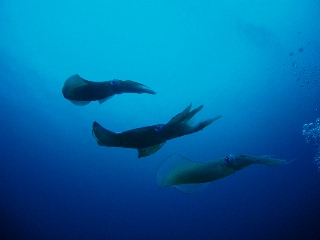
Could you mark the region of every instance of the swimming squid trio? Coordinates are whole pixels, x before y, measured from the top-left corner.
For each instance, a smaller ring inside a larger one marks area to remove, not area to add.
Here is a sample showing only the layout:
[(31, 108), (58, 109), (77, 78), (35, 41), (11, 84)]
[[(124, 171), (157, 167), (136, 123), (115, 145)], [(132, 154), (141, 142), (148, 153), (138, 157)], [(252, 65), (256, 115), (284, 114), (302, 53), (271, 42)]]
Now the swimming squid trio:
[[(208, 183), (230, 175), (252, 164), (263, 164), (269, 166), (275, 166), (289, 163), (289, 161), (268, 157), (270, 156), (252, 156), (232, 154), (224, 158), (219, 158), (206, 163), (196, 162), (187, 159), (179, 155), (175, 154), (165, 159), (158, 169), (157, 178), (157, 183), (159, 187), (175, 187), (186, 193), (195, 193), (203, 190)], [(178, 114), (165, 124), (157, 124), (138, 128), (116, 133), (105, 128), (94, 120), (92, 127), (92, 134), (99, 146), (127, 148), (137, 149), (139, 158), (148, 156), (158, 151), (168, 140), (180, 137), (200, 131), (222, 117), (218, 115), (213, 118), (193, 124), (193, 117), (203, 108), (203, 104), (191, 111), (191, 103), (188, 107)], [(100, 104), (117, 94), (130, 93), (138, 93), (157, 94), (152, 90), (143, 84), (129, 80), (120, 80), (116, 79), (102, 82), (95, 82), (86, 80), (76, 74), (69, 77), (65, 82), (62, 91), (64, 97), (75, 105), (80, 106), (86, 105), (93, 101), (98, 101)]]

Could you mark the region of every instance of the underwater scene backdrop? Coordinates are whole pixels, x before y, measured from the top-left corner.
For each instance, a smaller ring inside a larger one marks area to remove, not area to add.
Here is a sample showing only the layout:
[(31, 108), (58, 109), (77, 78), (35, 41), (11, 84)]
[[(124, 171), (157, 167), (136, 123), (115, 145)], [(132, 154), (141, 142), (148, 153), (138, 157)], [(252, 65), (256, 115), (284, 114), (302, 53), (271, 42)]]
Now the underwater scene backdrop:
[[(77, 1), (3, 0), (0, 4), (0, 130), (0, 239), (252, 239), (320, 239), (320, 175), (319, 170), (320, 122), (320, 75), (320, 2), (316, 0), (200, 0), (109, 1), (87, 0)], [(156, 181), (157, 171), (164, 159), (173, 154), (179, 154), (196, 162), (205, 162), (231, 154), (266, 155), (293, 162), (275, 167), (253, 165), (225, 178), (212, 182), (200, 193), (186, 194), (173, 187), (159, 188)], [(204, 107), (194, 121), (201, 121), (219, 115), (223, 117), (201, 131), (168, 141), (157, 153), (138, 159), (136, 149), (104, 147), (98, 145), (91, 132), (94, 121), (116, 132), (167, 122), (191, 103), (196, 107), (203, 103)], [(93, 102), (85, 106), (76, 106), (62, 96), (62, 88), (66, 79), (74, 73), (94, 82), (116, 79), (129, 79), (149, 86), (156, 94), (128, 94), (116, 95), (103, 103)]]

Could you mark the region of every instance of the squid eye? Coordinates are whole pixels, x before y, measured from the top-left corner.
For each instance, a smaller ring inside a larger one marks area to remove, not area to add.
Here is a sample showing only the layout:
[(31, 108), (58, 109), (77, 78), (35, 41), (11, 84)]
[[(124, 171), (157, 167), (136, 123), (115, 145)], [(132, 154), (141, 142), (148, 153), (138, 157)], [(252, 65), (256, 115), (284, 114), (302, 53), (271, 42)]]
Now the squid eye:
[(158, 124), (155, 128), (156, 133), (157, 132), (161, 132), (162, 128), (163, 130), (164, 125), (162, 124)]
[(110, 81), (110, 85), (113, 86), (117, 85), (117, 80), (115, 79)]
[(224, 161), (225, 164), (229, 164), (233, 163), (234, 159), (232, 155), (230, 155), (226, 157)]

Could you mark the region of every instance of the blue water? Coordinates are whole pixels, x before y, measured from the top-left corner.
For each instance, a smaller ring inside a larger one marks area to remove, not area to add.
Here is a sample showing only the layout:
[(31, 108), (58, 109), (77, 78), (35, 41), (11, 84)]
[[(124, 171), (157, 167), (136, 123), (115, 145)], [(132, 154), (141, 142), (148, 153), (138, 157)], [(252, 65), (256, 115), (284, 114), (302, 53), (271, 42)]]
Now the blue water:
[[(195, 1), (187, 0), (88, 1), (62, 0), (52, 1), (29, 0), (5, 0), (0, 2), (0, 130), (0, 239), (250, 239), (320, 239), (320, 181), (319, 166), (314, 163), (318, 153), (317, 144), (308, 143), (302, 133), (304, 124), (314, 123), (320, 116), (320, 31), (319, 22), (320, 2), (316, 0), (226, 0), (222, 1), (210, 0)], [(196, 194), (185, 194), (174, 188), (158, 188), (156, 181), (157, 170), (163, 159), (175, 152), (195, 161), (207, 161), (233, 153), (253, 155), (270, 155), (294, 161), (290, 164), (274, 167), (259, 165), (251, 166), (228, 177), (211, 183), (204, 191)], [(192, 102), (194, 107), (204, 103), (204, 108), (195, 118), (199, 121), (221, 114), (222, 118), (200, 132), (169, 141), (156, 153), (148, 157), (137, 159), (137, 150), (99, 147), (91, 134), (92, 121), (96, 121), (112, 131), (120, 131), (167, 122)], [(63, 98), (61, 91), (65, 79), (76, 73), (89, 80), (130, 79), (144, 84), (156, 91), (156, 95), (140, 94), (126, 94), (115, 96), (101, 105), (95, 102), (83, 107), (76, 106)]]

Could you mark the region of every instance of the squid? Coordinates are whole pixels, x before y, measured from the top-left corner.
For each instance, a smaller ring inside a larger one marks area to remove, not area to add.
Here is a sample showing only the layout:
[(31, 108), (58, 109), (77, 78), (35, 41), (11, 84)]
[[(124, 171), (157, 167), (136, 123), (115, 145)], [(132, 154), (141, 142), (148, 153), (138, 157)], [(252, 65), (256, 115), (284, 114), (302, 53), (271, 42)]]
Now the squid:
[(92, 130), (92, 135), (100, 146), (112, 147), (131, 148), (138, 150), (138, 158), (145, 157), (157, 152), (166, 142), (168, 140), (197, 132), (203, 129), (221, 117), (221, 114), (215, 117), (196, 124), (193, 124), (192, 118), (203, 108), (203, 104), (191, 111), (191, 103), (185, 110), (178, 114), (165, 124), (160, 124), (138, 128), (126, 131), (120, 133), (116, 133), (106, 129), (96, 122), (93, 123)]
[(274, 158), (270, 156), (254, 156), (231, 154), (225, 157), (220, 158), (207, 162), (196, 162), (188, 159), (178, 154), (174, 154), (165, 159), (161, 164), (158, 169), (156, 181), (159, 187), (175, 187), (185, 193), (196, 193), (201, 191), (211, 182), (228, 176), (253, 164), (262, 164), (268, 166), (276, 166), (286, 164), (290, 162), (286, 160)]
[(95, 82), (86, 80), (82, 78), (77, 74), (76, 74), (69, 77), (65, 82), (62, 91), (63, 96), (68, 100), (74, 104), (80, 106), (86, 105), (93, 101), (98, 101), (100, 104), (107, 100), (116, 94), (129, 93), (135, 93), (142, 94), (140, 93), (157, 94), (148, 87), (140, 83), (129, 80), (120, 80), (116, 79), (108, 81), (100, 82)]

